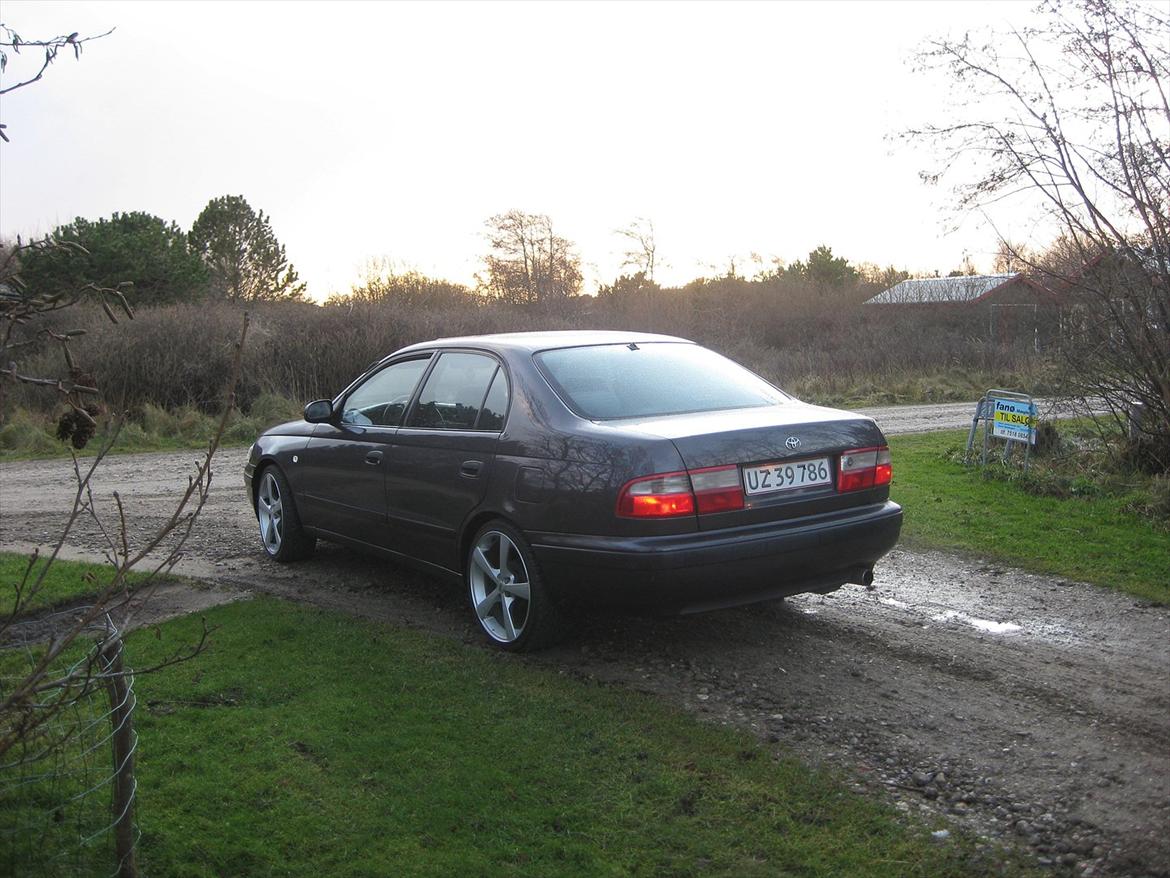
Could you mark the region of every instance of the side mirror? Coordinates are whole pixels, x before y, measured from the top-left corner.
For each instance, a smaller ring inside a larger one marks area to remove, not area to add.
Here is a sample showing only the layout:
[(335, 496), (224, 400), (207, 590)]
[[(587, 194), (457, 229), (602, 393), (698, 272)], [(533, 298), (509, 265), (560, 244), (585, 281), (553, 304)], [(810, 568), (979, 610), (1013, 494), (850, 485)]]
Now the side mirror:
[(310, 423), (327, 423), (331, 421), (333, 417), (332, 400), (324, 399), (312, 401), (304, 407), (304, 420)]

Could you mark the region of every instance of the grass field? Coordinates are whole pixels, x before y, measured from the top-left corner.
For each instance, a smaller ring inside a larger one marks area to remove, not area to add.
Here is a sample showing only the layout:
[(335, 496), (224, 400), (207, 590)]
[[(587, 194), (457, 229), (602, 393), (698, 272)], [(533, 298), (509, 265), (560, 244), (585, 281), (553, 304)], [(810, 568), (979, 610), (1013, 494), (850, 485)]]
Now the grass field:
[[(21, 604), (22, 613), (34, 612), (77, 602), (100, 593), (109, 584), (112, 574), (112, 567), (64, 561), (55, 561), (36, 592), (25, 591)], [(30, 556), (0, 552), (0, 616), (7, 616), (12, 613), (18, 588), (22, 582), (33, 584), (46, 563), (44, 558), (38, 559), (26, 580), (25, 575), (30, 563)], [(131, 572), (126, 584), (132, 589), (146, 579), (145, 574)]]
[[(218, 427), (218, 419), (189, 407), (168, 411), (148, 404), (121, 427), (111, 451), (115, 453), (132, 453), (206, 448)], [(69, 445), (56, 437), (56, 421), (46, 414), (17, 409), (0, 427), (0, 460), (44, 458), (69, 455)], [(233, 411), (229, 417), (221, 443), (225, 447), (250, 444), (266, 428), (301, 416), (301, 406), (281, 397), (266, 395), (255, 402), (249, 415), (245, 416)], [(83, 456), (93, 455), (109, 440), (114, 423), (108, 416), (99, 419), (99, 429), (79, 453)]]
[[(138, 680), (143, 873), (159, 876), (247, 875), (646, 875), (939, 876), (981, 874), (963, 845), (932, 843), (923, 828), (905, 825), (891, 809), (851, 793), (837, 780), (791, 759), (779, 759), (744, 734), (705, 726), (647, 696), (576, 680), (528, 665), (520, 658), (271, 600), (260, 600), (217, 609), (207, 615), (216, 628), (211, 649), (196, 661)], [(137, 664), (149, 661), (195, 633), (193, 620), (167, 623), (160, 641), (150, 634), (135, 635), (130, 645)]]
[(1161, 603), (1170, 603), (1170, 532), (1132, 510), (1132, 498), (1123, 492), (1092, 491), (1080, 496), (1038, 496), (1025, 482), (986, 478), (978, 466), (965, 466), (956, 460), (956, 453), (964, 447), (965, 432), (950, 432), (890, 437), (895, 473), (891, 494), (905, 509), (902, 543), (913, 547), (967, 550), (1026, 569), (1088, 581)]
[[(137, 678), (138, 859), (142, 874), (156, 876), (451, 876), (924, 876), (1020, 875), (1019, 864), (986, 861), (962, 835), (937, 843), (929, 828), (849, 789), (840, 778), (774, 752), (744, 733), (705, 724), (651, 696), (577, 679), (518, 657), (269, 598), (216, 608), (205, 615), (212, 632), (209, 649), (191, 661)], [(0, 820), (47, 820), (36, 845), (19, 838), (15, 860), (0, 848), (0, 859), (17, 875), (65, 876), (100, 865), (104, 845), (78, 848), (77, 805), (52, 806), (61, 789), (0, 786)], [(196, 640), (203, 619), (185, 618), (130, 635), (126, 655), (141, 668)], [(99, 827), (108, 819), (97, 800), (86, 807)]]

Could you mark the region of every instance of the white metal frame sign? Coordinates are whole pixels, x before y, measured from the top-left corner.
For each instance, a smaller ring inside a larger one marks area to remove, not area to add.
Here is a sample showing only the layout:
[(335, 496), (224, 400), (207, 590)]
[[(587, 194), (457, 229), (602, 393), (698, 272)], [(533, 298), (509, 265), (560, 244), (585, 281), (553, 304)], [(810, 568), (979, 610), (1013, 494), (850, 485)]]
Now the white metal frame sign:
[(1006, 390), (989, 390), (977, 403), (967, 441), (965, 460), (969, 460), (974, 447), (979, 424), (983, 424), (982, 463), (986, 467), (988, 459), (990, 440), (994, 438), (1005, 440), (1003, 444), (1003, 460), (1006, 464), (1011, 456), (1013, 448), (1018, 444), (1023, 445), (1025, 470), (1028, 466), (1031, 448), (1036, 442), (1038, 415), (1038, 408), (1032, 395)]

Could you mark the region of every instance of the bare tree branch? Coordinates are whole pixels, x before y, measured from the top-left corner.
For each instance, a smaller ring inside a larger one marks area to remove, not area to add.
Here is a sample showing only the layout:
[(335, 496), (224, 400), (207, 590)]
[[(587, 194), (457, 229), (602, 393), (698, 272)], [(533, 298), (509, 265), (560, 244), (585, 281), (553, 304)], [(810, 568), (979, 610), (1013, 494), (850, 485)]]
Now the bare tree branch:
[[(1130, 455), (1144, 466), (1170, 470), (1170, 179), (1170, 110), (1166, 80), (1170, 66), (1170, 21), (1161, 7), (1122, 0), (1051, 0), (1040, 7), (1047, 26), (994, 34), (981, 46), (965, 39), (930, 43), (919, 55), (920, 68), (950, 77), (954, 120), (905, 132), (909, 140), (929, 143), (941, 156), (941, 170), (923, 175), (928, 180), (953, 179), (960, 209), (994, 213), (1005, 200), (1031, 199), (1044, 207), (1053, 232), (1052, 253), (1024, 259), (1025, 267), (1044, 281), (1063, 302), (1065, 332), (1061, 352), (1065, 374), (1084, 398), (1104, 398), (1120, 423), (1139, 405)], [(1002, 45), (1018, 47), (1019, 55), (1001, 53)], [(1076, 265), (1064, 257), (1077, 253)]]
[[(100, 34), (83, 37), (76, 32), (42, 39), (25, 40), (9, 26), (0, 23), (0, 76), (6, 72), (9, 62), (9, 52), (19, 55), (22, 49), (32, 48), (42, 50), (43, 55), (35, 72), (10, 85), (0, 85), (0, 97), (33, 84), (41, 80), (50, 66), (55, 62), (60, 51), (66, 48), (71, 48), (75, 59), (79, 59), (85, 44), (107, 36), (114, 32), (114, 28)], [(0, 139), (7, 143), (9, 139), (4, 130), (6, 126), (0, 123)]]

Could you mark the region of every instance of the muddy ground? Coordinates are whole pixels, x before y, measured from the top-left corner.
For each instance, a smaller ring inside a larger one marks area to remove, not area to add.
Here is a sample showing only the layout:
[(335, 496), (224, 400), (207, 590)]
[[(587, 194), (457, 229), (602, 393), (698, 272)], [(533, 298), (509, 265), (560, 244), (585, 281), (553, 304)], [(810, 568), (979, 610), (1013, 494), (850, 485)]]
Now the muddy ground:
[[(667, 619), (601, 616), (582, 619), (567, 643), (537, 656), (508, 658), (654, 693), (711, 720), (747, 728), (776, 748), (836, 767), (855, 785), (879, 791), (907, 813), (942, 818), (987, 839), (987, 844), (1015, 843), (1056, 874), (1170, 876), (1170, 610), (1080, 583), (1023, 573), (975, 558), (899, 549), (879, 565), (874, 591), (850, 585), (838, 592), (705, 615)], [(177, 568), (214, 586), (197, 597), (156, 595), (152, 619), (165, 617), (167, 600), (199, 607), (235, 596), (266, 593), (479, 644), (461, 589), (324, 543), (313, 561), (285, 567), (264, 559), (242, 488), (243, 449), (218, 457), (211, 498)], [(51, 539), (72, 499), (71, 464), (58, 460), (0, 464), (0, 548), (26, 548)], [(184, 488), (194, 452), (121, 456), (108, 460), (94, 489), (98, 505), (111, 523), (112, 491), (118, 490), (138, 528), (160, 523)], [(103, 541), (95, 525), (83, 520), (70, 537), (70, 557), (98, 557)]]

